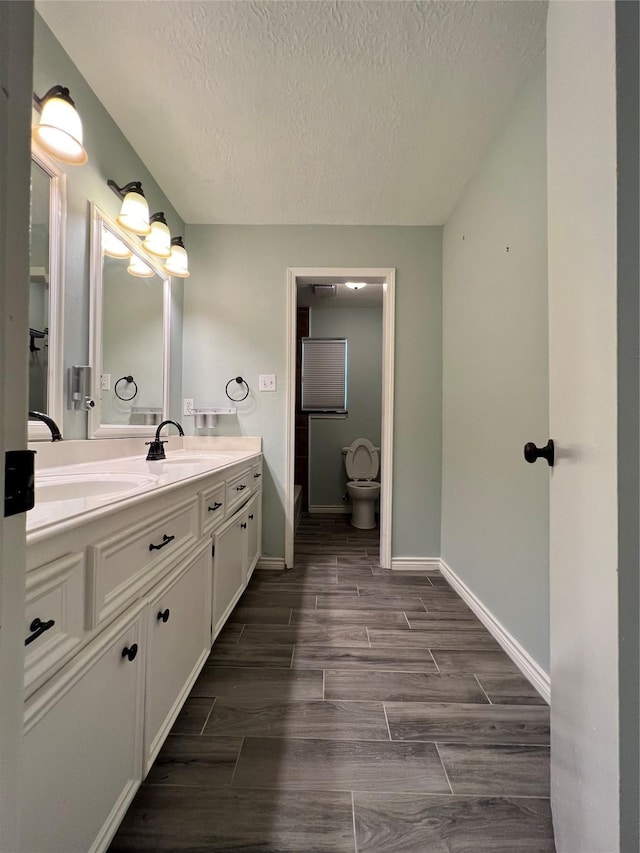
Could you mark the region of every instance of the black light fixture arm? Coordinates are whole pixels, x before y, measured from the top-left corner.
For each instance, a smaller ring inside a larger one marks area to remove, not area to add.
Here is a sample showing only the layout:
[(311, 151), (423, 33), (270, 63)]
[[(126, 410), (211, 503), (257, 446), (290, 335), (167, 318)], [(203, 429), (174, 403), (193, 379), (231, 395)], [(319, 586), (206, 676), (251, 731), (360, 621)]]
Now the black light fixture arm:
[(71, 106), (75, 107), (75, 104), (70, 95), (69, 89), (59, 84), (53, 86), (41, 97), (37, 96), (34, 92), (33, 99), (39, 108), (42, 108), (43, 104), (51, 97), (57, 97), (68, 102)]
[(119, 187), (115, 181), (111, 179), (107, 179), (107, 184), (118, 197), (122, 199), (130, 192), (135, 192), (145, 197), (141, 181), (133, 181), (128, 183), (121, 187)]

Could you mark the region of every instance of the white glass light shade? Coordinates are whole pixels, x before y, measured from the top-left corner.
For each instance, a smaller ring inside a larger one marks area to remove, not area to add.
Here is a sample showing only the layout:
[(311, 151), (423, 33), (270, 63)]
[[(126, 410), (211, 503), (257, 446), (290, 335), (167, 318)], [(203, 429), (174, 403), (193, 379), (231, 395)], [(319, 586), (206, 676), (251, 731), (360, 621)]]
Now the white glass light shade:
[(149, 210), (147, 202), (144, 196), (137, 192), (128, 192), (123, 200), (120, 213), (116, 220), (124, 229), (134, 234), (141, 236), (145, 236), (149, 234), (151, 230), (149, 223)]
[(119, 238), (106, 228), (104, 228), (102, 234), (102, 248), (103, 254), (116, 259), (127, 259), (132, 256), (132, 252)]
[(173, 244), (171, 247), (171, 253), (170, 258), (164, 263), (164, 270), (171, 275), (183, 278), (189, 277), (187, 250), (182, 246)]
[(357, 282), (353, 281), (351, 282), (345, 282), (345, 286), (353, 290), (358, 290), (363, 288), (367, 286), (367, 282)]
[(162, 258), (169, 258), (171, 254), (171, 238), (169, 229), (165, 222), (156, 220), (151, 223), (151, 231), (142, 244), (144, 250), (157, 257)]
[(81, 120), (74, 106), (67, 100), (61, 97), (53, 96), (44, 102), (40, 118), (39, 124), (33, 127), (32, 136), (51, 156), (65, 163), (73, 165), (82, 165), (87, 162), (88, 157), (83, 145), (83, 133)]
[(137, 256), (133, 255), (130, 263), (127, 269), (128, 273), (136, 277), (149, 278), (154, 276), (155, 272)]

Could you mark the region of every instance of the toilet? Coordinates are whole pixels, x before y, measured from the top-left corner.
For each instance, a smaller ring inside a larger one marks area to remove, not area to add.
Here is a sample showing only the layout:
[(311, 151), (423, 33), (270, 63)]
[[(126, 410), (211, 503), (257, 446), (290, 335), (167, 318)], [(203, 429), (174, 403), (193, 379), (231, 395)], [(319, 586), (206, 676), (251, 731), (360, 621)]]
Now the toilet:
[(379, 471), (379, 450), (367, 438), (358, 438), (348, 447), (344, 447), (342, 451), (345, 455), (345, 466), (348, 478), (347, 490), (352, 502), (352, 510), (351, 525), (360, 529), (371, 529), (376, 527), (375, 512), (376, 501), (380, 494), (380, 482), (373, 482)]

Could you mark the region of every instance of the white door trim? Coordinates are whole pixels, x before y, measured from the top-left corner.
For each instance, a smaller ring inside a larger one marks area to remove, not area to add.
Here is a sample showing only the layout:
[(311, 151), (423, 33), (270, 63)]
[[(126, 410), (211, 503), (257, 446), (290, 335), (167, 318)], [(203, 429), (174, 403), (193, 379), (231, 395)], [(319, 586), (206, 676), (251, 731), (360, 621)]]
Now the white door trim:
[(288, 268), (287, 273), (287, 307), (286, 314), (287, 336), (286, 371), (286, 430), (285, 465), (285, 565), (290, 568), (293, 564), (294, 548), (294, 462), (295, 440), (296, 314), (297, 301), (296, 282), (298, 277), (349, 277), (359, 279), (370, 277), (384, 278), (383, 291), (383, 354), (382, 379), (381, 467), (380, 526), (380, 564), (390, 569), (391, 564), (393, 465), (394, 358), (395, 306), (395, 268), (352, 268)]

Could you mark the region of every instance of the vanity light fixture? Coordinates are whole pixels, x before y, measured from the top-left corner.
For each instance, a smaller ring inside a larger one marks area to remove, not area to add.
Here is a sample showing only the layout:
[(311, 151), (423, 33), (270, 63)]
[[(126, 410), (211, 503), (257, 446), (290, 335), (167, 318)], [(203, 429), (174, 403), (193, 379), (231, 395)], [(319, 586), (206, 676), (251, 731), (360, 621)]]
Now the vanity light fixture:
[(187, 278), (190, 274), (188, 267), (188, 258), (186, 250), (184, 246), (183, 238), (180, 236), (171, 239), (171, 255), (164, 264), (163, 269), (170, 275), (182, 278)]
[(145, 239), (142, 244), (143, 249), (153, 256), (164, 259), (170, 258), (171, 254), (171, 237), (165, 216), (163, 212), (159, 212), (152, 215), (150, 219), (151, 232)]
[(358, 290), (363, 288), (367, 286), (367, 282), (359, 282), (351, 281), (349, 282), (345, 282), (345, 286), (353, 290)]
[(130, 263), (127, 269), (128, 273), (136, 277), (147, 278), (153, 277), (155, 273), (149, 266), (136, 255), (132, 255)]
[(131, 233), (141, 236), (146, 236), (150, 234), (151, 228), (149, 221), (149, 210), (142, 186), (140, 181), (129, 182), (120, 188), (113, 180), (109, 179), (106, 184), (123, 200), (120, 213), (115, 219), (120, 226)]
[(34, 101), (41, 112), (39, 123), (32, 128), (32, 138), (41, 145), (46, 152), (59, 161), (71, 165), (83, 165), (88, 161), (87, 153), (83, 145), (83, 136), (82, 123), (69, 93), (69, 89), (58, 84), (54, 86), (41, 98), (34, 94)]
[(102, 250), (104, 255), (118, 259), (128, 259), (132, 256), (132, 252), (117, 236), (107, 229), (103, 227), (102, 238)]

